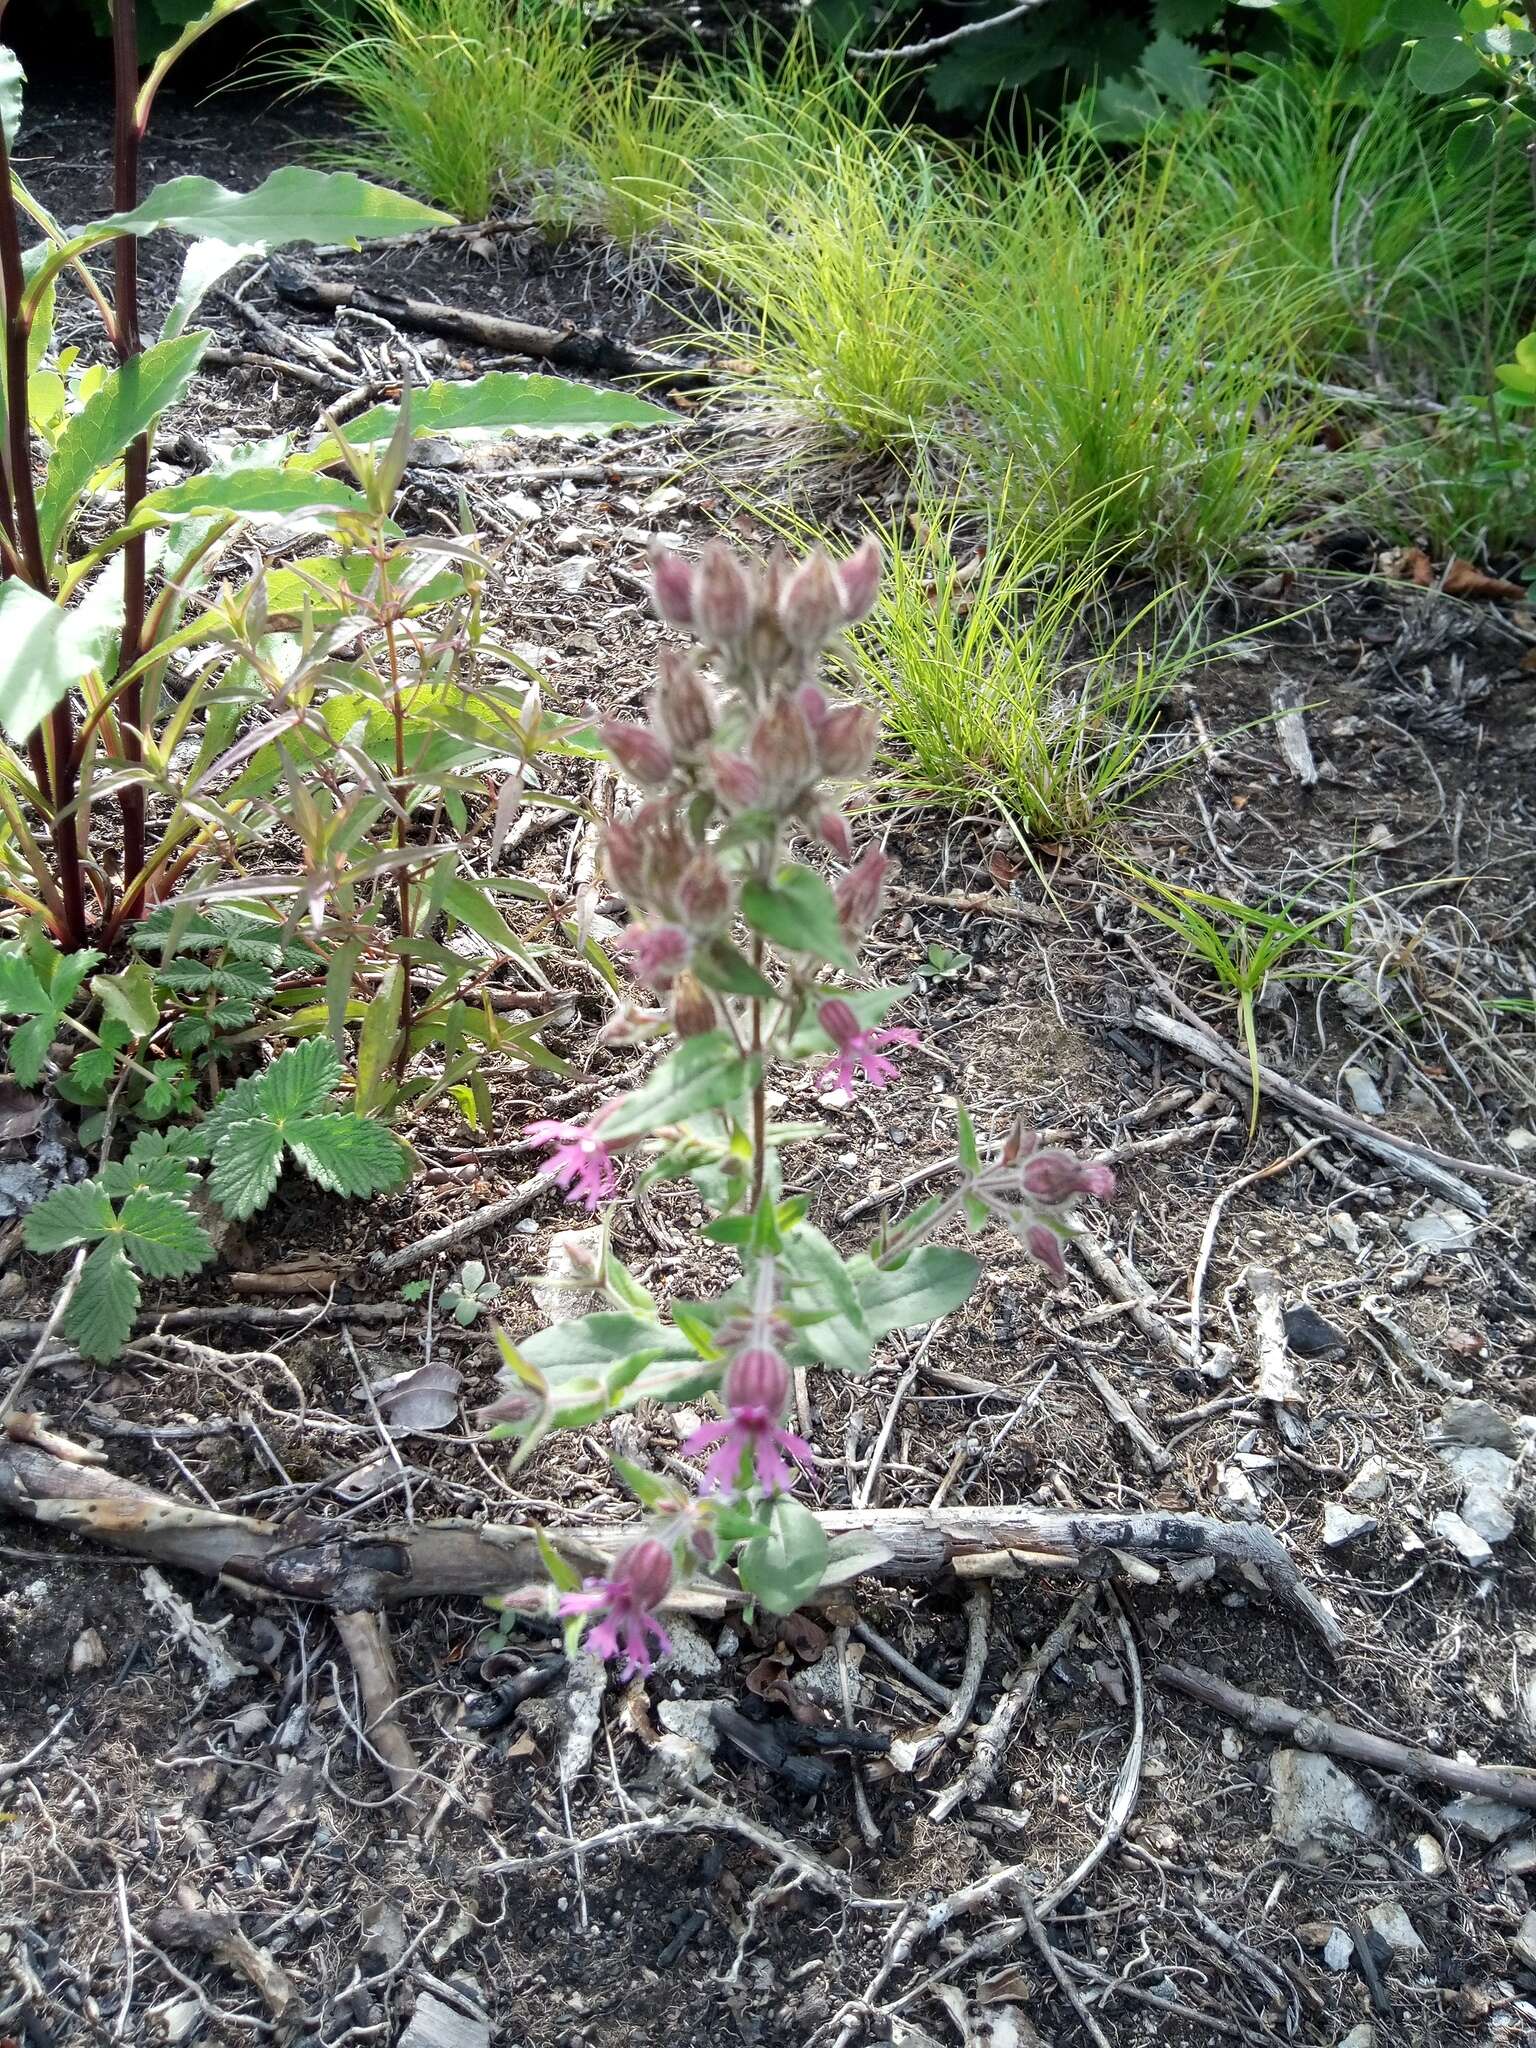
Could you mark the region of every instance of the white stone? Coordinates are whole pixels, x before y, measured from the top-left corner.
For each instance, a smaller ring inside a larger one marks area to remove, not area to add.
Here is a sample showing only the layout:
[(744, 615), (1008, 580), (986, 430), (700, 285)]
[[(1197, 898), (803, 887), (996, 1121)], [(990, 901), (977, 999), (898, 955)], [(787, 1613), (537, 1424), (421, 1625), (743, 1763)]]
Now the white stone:
[(1389, 1900), (1369, 1908), (1367, 1915), (1370, 1926), (1392, 1949), (1401, 1954), (1422, 1954), (1427, 1952), (1425, 1944), (1399, 1901)]
[(1439, 1454), (1445, 1467), (1462, 1488), (1461, 1519), (1489, 1544), (1503, 1543), (1514, 1531), (1513, 1498), (1516, 1475), (1515, 1461), (1498, 1449), (1458, 1444), (1441, 1448)]
[(1375, 1516), (1357, 1513), (1336, 1502), (1329, 1502), (1324, 1509), (1322, 1541), (1326, 1548), (1338, 1548), (1376, 1530), (1379, 1522)]
[(1529, 1810), (1494, 1798), (1463, 1794), (1440, 1809), (1440, 1819), (1486, 1843), (1495, 1843), (1518, 1828), (1529, 1823)]
[(1440, 1432), (1448, 1442), (1499, 1451), (1509, 1456), (1518, 1456), (1521, 1447), (1519, 1433), (1513, 1424), (1487, 1401), (1456, 1398), (1447, 1402), (1441, 1413)]
[(1223, 1469), (1220, 1479), (1220, 1491), (1223, 1502), (1230, 1510), (1244, 1520), (1256, 1521), (1261, 1518), (1261, 1507), (1258, 1495), (1247, 1474), (1234, 1464)]
[(1434, 1533), (1451, 1543), (1467, 1563), (1479, 1568), (1492, 1562), (1494, 1553), (1487, 1541), (1459, 1515), (1448, 1510), (1441, 1510), (1433, 1518), (1432, 1526)]
[(1339, 2042), (1339, 2048), (1375, 2048), (1376, 2036), (1374, 2026), (1369, 2022), (1362, 2022), (1355, 2027)]
[(1374, 1801), (1336, 1763), (1314, 1752), (1280, 1748), (1271, 1757), (1272, 1832), (1281, 1842), (1298, 1847), (1342, 1835), (1374, 1837), (1380, 1830), (1380, 1815)]
[(1494, 1860), (1496, 1869), (1502, 1874), (1516, 1876), (1526, 1876), (1536, 1873), (1536, 1837), (1529, 1837), (1522, 1841), (1510, 1844)]
[(1389, 1473), (1386, 1462), (1380, 1455), (1372, 1455), (1365, 1459), (1356, 1473), (1344, 1490), (1344, 1500), (1357, 1503), (1379, 1501), (1387, 1493)]
[(1334, 1927), (1330, 1933), (1322, 1951), (1322, 1959), (1326, 1967), (1332, 1971), (1342, 1973), (1350, 1967), (1354, 1953), (1354, 1946), (1350, 1936), (1342, 1927)]
[(671, 1651), (658, 1661), (657, 1668), (668, 1673), (693, 1678), (713, 1677), (721, 1670), (719, 1655), (693, 1622), (680, 1616), (669, 1616), (666, 1623), (672, 1646)]
[(1439, 1842), (1433, 1835), (1426, 1832), (1419, 1835), (1414, 1842), (1415, 1853), (1421, 1872), (1426, 1876), (1433, 1877), (1444, 1873), (1447, 1867), (1445, 1856)]
[(1510, 1943), (1512, 1951), (1526, 1967), (1536, 1969), (1536, 1911), (1529, 1911), (1524, 1915), (1520, 1928)]

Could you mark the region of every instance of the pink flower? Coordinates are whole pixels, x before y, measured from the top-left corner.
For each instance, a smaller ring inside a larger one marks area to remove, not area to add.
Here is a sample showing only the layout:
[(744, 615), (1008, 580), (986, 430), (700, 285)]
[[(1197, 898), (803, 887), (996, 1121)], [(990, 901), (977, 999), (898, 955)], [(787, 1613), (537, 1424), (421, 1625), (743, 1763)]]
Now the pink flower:
[(590, 1614), (603, 1616), (585, 1635), (585, 1648), (605, 1660), (621, 1655), (626, 1659), (619, 1677), (625, 1682), (637, 1673), (648, 1677), (653, 1669), (652, 1640), (660, 1654), (670, 1654), (673, 1643), (655, 1613), (671, 1588), (674, 1561), (666, 1547), (652, 1538), (644, 1538), (629, 1547), (618, 1559), (610, 1578), (587, 1578), (581, 1591), (564, 1593), (557, 1606), (561, 1617)]
[(725, 1376), (723, 1395), (727, 1410), (726, 1420), (703, 1425), (682, 1444), (683, 1455), (693, 1455), (715, 1446), (702, 1478), (703, 1491), (735, 1492), (745, 1467), (749, 1467), (765, 1492), (789, 1491), (796, 1476), (784, 1453), (809, 1472), (814, 1457), (804, 1440), (779, 1426), (790, 1385), (789, 1369), (777, 1352), (761, 1346), (744, 1349), (735, 1356)]
[(909, 1028), (861, 1029), (851, 1006), (837, 998), (821, 1004), (818, 1021), (837, 1048), (838, 1057), (818, 1075), (819, 1083), (852, 1092), (860, 1073), (871, 1088), (882, 1089), (897, 1072), (895, 1064), (881, 1055), (879, 1047), (889, 1044), (918, 1045), (920, 1036)]
[(688, 931), (672, 923), (651, 926), (632, 926), (615, 942), (616, 950), (629, 954), (636, 974), (641, 980), (659, 991), (666, 990), (688, 963), (692, 955), (693, 943)]
[(524, 1135), (534, 1143), (555, 1147), (551, 1156), (539, 1170), (569, 1192), (570, 1198), (581, 1202), (592, 1213), (615, 1191), (617, 1177), (613, 1154), (592, 1126), (557, 1120), (540, 1120), (525, 1127)]

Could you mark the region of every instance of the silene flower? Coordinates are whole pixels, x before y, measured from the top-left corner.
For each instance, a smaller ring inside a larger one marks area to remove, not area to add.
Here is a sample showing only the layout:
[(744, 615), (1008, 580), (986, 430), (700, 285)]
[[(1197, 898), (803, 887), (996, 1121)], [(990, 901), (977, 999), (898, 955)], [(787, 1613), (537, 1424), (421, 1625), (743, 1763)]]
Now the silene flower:
[(788, 1459), (809, 1472), (814, 1458), (809, 1444), (779, 1425), (791, 1384), (789, 1369), (776, 1351), (760, 1345), (739, 1351), (727, 1370), (721, 1395), (727, 1411), (725, 1419), (702, 1425), (680, 1446), (684, 1455), (694, 1455), (714, 1447), (701, 1481), (703, 1491), (736, 1492), (744, 1471), (749, 1469), (765, 1492), (790, 1491), (796, 1475)]
[(873, 1088), (883, 1088), (897, 1073), (896, 1065), (878, 1050), (887, 1044), (918, 1045), (919, 1033), (906, 1027), (862, 1029), (854, 1012), (846, 1002), (835, 998), (820, 1005), (819, 1023), (837, 1049), (837, 1058), (817, 1076), (819, 1084), (852, 1092), (860, 1076)]
[(664, 992), (688, 965), (693, 953), (693, 941), (689, 933), (680, 926), (664, 923), (650, 926), (631, 926), (615, 943), (615, 949), (628, 955), (638, 978), (654, 989)]
[(546, 1119), (525, 1126), (524, 1136), (534, 1143), (555, 1148), (539, 1170), (554, 1180), (572, 1200), (580, 1202), (592, 1213), (616, 1191), (617, 1173), (613, 1154), (593, 1125)]
[(668, 1549), (653, 1538), (642, 1538), (621, 1554), (609, 1578), (587, 1578), (581, 1591), (567, 1592), (559, 1600), (557, 1612), (562, 1617), (596, 1614), (602, 1616), (584, 1636), (584, 1647), (604, 1661), (622, 1655), (625, 1661), (619, 1676), (624, 1683), (637, 1673), (648, 1677), (654, 1668), (651, 1643), (660, 1655), (671, 1654), (672, 1641), (655, 1614), (672, 1586), (674, 1560)]

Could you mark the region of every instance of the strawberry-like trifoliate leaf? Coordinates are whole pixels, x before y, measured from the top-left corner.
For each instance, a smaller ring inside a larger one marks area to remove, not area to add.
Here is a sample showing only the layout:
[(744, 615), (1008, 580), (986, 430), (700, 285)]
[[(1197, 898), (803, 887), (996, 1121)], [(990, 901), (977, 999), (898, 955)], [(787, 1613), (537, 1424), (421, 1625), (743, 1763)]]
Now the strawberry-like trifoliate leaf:
[(286, 1148), (310, 1176), (329, 1191), (353, 1198), (373, 1194), (400, 1183), (409, 1168), (405, 1148), (384, 1127), (354, 1112), (330, 1110), (329, 1099), (341, 1076), (341, 1065), (329, 1040), (315, 1037), (282, 1054), (262, 1075), (244, 1080), (222, 1098), (203, 1126), (202, 1141), (212, 1160), (209, 1189), (229, 1216), (243, 1221), (262, 1207), (275, 1191)]
[(138, 1189), (124, 1198), (116, 1222), (125, 1251), (141, 1272), (153, 1278), (177, 1277), (196, 1271), (214, 1256), (213, 1243), (184, 1202), (172, 1194)]
[(65, 1318), (65, 1327), (84, 1357), (105, 1362), (116, 1356), (128, 1341), (140, 1300), (140, 1284), (119, 1240), (112, 1238), (100, 1241), (86, 1259)]
[(97, 1240), (116, 1228), (116, 1215), (106, 1191), (99, 1182), (89, 1181), (58, 1187), (28, 1214), (23, 1235), (28, 1249), (40, 1253), (55, 1253)]
[(12, 1016), (32, 1017), (55, 1008), (51, 998), (26, 956), (24, 948), (19, 941), (0, 946), (0, 1012)]

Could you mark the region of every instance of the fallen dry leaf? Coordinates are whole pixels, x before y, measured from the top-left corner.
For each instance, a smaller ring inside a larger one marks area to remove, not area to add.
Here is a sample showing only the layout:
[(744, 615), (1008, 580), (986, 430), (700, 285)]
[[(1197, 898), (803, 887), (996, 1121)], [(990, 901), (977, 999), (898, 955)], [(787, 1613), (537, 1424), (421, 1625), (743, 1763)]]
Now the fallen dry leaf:
[(382, 1414), (392, 1431), (403, 1432), (444, 1429), (456, 1419), (462, 1376), (454, 1367), (436, 1362), (371, 1383), (370, 1389)]
[(1498, 602), (1523, 603), (1527, 595), (1523, 586), (1488, 574), (1462, 558), (1453, 556), (1443, 573), (1437, 571), (1428, 554), (1421, 548), (1408, 548), (1398, 559), (1395, 574), (1424, 588), (1439, 586), (1449, 596)]

